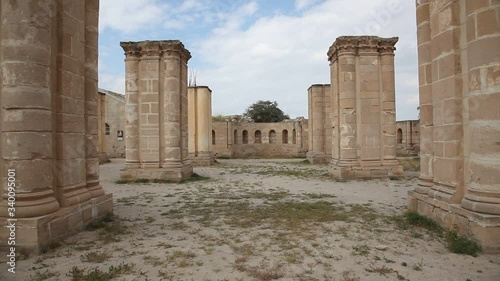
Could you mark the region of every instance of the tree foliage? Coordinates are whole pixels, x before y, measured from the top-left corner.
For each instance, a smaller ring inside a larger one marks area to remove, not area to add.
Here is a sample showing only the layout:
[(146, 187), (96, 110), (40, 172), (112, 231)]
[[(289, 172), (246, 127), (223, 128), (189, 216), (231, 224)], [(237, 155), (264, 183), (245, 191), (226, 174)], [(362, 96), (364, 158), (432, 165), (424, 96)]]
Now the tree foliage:
[(255, 103), (249, 106), (245, 111), (244, 115), (252, 118), (255, 122), (259, 123), (263, 123), (280, 122), (286, 119), (289, 119), (289, 116), (285, 114), (282, 110), (278, 108), (278, 104), (275, 100), (274, 102), (268, 101), (264, 101), (260, 100)]

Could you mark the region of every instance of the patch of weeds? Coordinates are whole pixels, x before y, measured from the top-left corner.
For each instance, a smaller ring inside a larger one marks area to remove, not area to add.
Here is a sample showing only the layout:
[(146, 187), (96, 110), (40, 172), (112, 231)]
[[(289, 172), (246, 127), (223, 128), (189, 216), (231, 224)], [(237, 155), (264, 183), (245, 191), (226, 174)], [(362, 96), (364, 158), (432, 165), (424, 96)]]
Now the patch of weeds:
[(155, 219), (153, 217), (149, 216), (145, 219), (146, 223), (151, 223), (155, 221)]
[(130, 182), (130, 180), (126, 179), (119, 179), (113, 182), (116, 184), (129, 184)]
[(80, 260), (83, 262), (96, 263), (101, 263), (109, 259), (111, 256), (110, 254), (104, 251), (102, 252), (97, 251), (93, 251), (91, 252), (90, 252), (80, 256)]
[(136, 178), (138, 179), (134, 179), (133, 182), (134, 183), (149, 183), (150, 180), (145, 178)]
[(386, 263), (395, 263), (395, 261), (384, 257), (385, 258), (383, 258)]
[(120, 241), (119, 235), (120, 237), (120, 235), (128, 233), (126, 226), (125, 226), (119, 222), (112, 222), (114, 223), (107, 224), (99, 231), (98, 236), (99, 240), (106, 242), (106, 243), (111, 242), (116, 242)]
[(181, 181), (178, 183), (184, 183), (200, 181), (208, 180), (211, 178), (203, 176), (202, 176), (196, 173), (193, 173), (190, 178)]
[(351, 270), (347, 270), (342, 272), (342, 277), (341, 281), (360, 281), (360, 277), (359, 277)]
[(357, 256), (355, 255), (367, 256), (369, 254), (370, 250), (369, 246), (365, 244), (357, 246), (353, 246), (353, 248), (352, 255)]
[(434, 221), (429, 218), (414, 212), (408, 212), (401, 216), (396, 216), (392, 218), (392, 219), (400, 229), (407, 230), (412, 226), (420, 227), (428, 230), (437, 234), (441, 236), (443, 232), (443, 228), (438, 224)]
[[(164, 183), (162, 184), (174, 183), (174, 181), (167, 179), (153, 179), (152, 182), (155, 183)], [(166, 197), (168, 196), (163, 196)]]
[(290, 253), (285, 254), (285, 261), (286, 261), (291, 264), (301, 264), (303, 260), (303, 256), (300, 253), (300, 252), (295, 251)]
[(171, 255), (167, 257), (167, 261), (170, 262), (176, 262), (177, 267), (186, 267), (191, 266), (193, 265), (192, 260), (192, 259), (196, 257), (196, 254), (190, 251), (185, 251), (187, 252), (176, 250)]
[(120, 265), (116, 266), (111, 265), (106, 273), (106, 271), (102, 271), (97, 268), (89, 269), (82, 269), (76, 266), (73, 267), (70, 272), (65, 275), (71, 277), (71, 281), (107, 281), (117, 277), (123, 274), (129, 274), (134, 272), (134, 264), (125, 264), (123, 261)]
[(245, 266), (244, 271), (249, 275), (259, 280), (264, 281), (274, 280), (282, 278), (285, 274), (284, 269), (283, 271), (283, 266), (281, 263), (277, 263), (272, 266), (269, 265), (269, 263), (263, 260), (259, 265), (260, 266)]
[(392, 269), (387, 267), (384, 265), (381, 267), (379, 267), (375, 268), (370, 265), (370, 268), (365, 268), (366, 271), (372, 273), (377, 273), (382, 276), (382, 275), (386, 277), (387, 277), (387, 274), (393, 273), (397, 272), (396, 271)]
[(305, 193), (303, 194), (311, 199), (315, 199), (332, 198), (336, 198), (337, 196), (335, 195), (319, 193), (320, 194), (314, 193)]
[(55, 277), (59, 276), (59, 273), (57, 273), (50, 271), (47, 268), (45, 271), (37, 270), (34, 271), (34, 275), (30, 275), (30, 280), (33, 281), (39, 281), (48, 280), (52, 280), (53, 277)]
[(459, 234), (454, 230), (450, 230), (446, 233), (446, 237), (447, 246), (448, 250), (453, 253), (469, 255), (475, 257), (481, 252), (481, 247), (479, 243), (465, 236)]
[(103, 228), (110, 223), (114, 222), (115, 218), (112, 214), (107, 214), (107, 215), (102, 218), (102, 219), (92, 221), (84, 228), (88, 231), (92, 231)]
[(160, 247), (161, 247), (165, 249), (167, 249), (175, 247), (174, 245), (168, 243), (162, 242), (159, 243), (155, 246)]
[(416, 271), (422, 271), (423, 265), (423, 261), (421, 261), (417, 264), (413, 265), (412, 269)]
[(237, 253), (244, 256), (248, 256), (253, 255), (255, 251), (255, 247), (254, 245), (249, 243), (245, 243), (244, 245), (238, 246), (231, 244), (230, 247)]
[(144, 256), (143, 259), (145, 262), (146, 263), (150, 264), (155, 267), (159, 266), (165, 263), (163, 262), (162, 262), (160, 257), (155, 256), (151, 256), (147, 255), (148, 256)]

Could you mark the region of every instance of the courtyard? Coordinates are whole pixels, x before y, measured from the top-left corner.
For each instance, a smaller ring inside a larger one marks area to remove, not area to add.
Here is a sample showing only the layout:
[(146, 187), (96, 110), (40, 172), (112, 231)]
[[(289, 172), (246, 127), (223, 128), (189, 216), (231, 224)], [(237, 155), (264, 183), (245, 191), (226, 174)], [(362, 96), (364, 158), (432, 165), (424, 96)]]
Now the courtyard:
[[(40, 256), (27, 255), (18, 264), (16, 280), (282, 280), (407, 280), (494, 281), (500, 276), (500, 256), (481, 254), (475, 257), (450, 253), (442, 234), (431, 228), (422, 228), (408, 224), (404, 215), (407, 209), (407, 192), (417, 185), (417, 173), (407, 172), (404, 179), (334, 181), (328, 175), (329, 165), (310, 165), (303, 159), (251, 159), (241, 160), (219, 159), (216, 165), (209, 167), (194, 167), (195, 177), (183, 183), (149, 182), (140, 179), (130, 183), (119, 179), (120, 170), (124, 165), (125, 159), (114, 159), (111, 163), (100, 165), (100, 180), (105, 192), (113, 194), (113, 215), (88, 225), (85, 231), (48, 246)], [(2, 280), (12, 280), (5, 276)]]

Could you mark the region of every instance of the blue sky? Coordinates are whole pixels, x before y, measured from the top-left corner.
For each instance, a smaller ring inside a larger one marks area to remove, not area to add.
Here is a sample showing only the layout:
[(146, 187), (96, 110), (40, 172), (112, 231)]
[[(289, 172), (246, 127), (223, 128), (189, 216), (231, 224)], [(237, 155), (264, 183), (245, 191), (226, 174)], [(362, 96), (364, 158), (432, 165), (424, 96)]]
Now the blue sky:
[(418, 87), (415, 6), (414, 1), (402, 0), (189, 0), (102, 0), (100, 11), (99, 64), (99, 87), (124, 94), (124, 54), (118, 42), (125, 41), (180, 39), (192, 54), (192, 58), (188, 63), (190, 70), (197, 73), (197, 84), (209, 86), (213, 92), (213, 114), (241, 114), (250, 105), (259, 99), (277, 101), (280, 108), (292, 117), (307, 116), (307, 88), (313, 84), (330, 84), (328, 60), (326, 52), (336, 37), (344, 35), (376, 35), (384, 37), (398, 36), (400, 39), (396, 46), (396, 84), (397, 120), (418, 119)]

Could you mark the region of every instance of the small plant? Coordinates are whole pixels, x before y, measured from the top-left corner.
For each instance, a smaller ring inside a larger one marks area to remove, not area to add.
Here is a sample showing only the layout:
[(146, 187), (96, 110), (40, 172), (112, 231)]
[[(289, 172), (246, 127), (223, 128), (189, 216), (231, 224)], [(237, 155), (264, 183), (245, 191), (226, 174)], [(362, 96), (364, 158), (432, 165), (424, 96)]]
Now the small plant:
[(422, 271), (423, 265), (423, 261), (421, 261), (417, 264), (413, 265), (412, 269), (416, 271)]
[(80, 256), (80, 258), (82, 262), (97, 263), (101, 263), (107, 260), (111, 257), (111, 255), (104, 251), (102, 252), (97, 251), (93, 251), (86, 254)]
[(57, 273), (52, 272), (47, 269), (48, 270), (43, 271), (37, 270), (34, 271), (34, 275), (30, 275), (30, 281), (37, 281), (50, 280), (54, 279), (51, 277), (55, 277), (60, 275)]
[(149, 216), (144, 220), (148, 223), (151, 223), (155, 221), (155, 219), (153, 217)]
[(122, 262), (119, 266), (110, 266), (107, 272), (102, 271), (97, 268), (86, 270), (88, 269), (82, 269), (76, 266), (74, 266), (66, 276), (71, 277), (71, 281), (107, 281), (117, 277), (123, 274), (131, 274), (134, 270), (134, 264), (126, 264)]
[(465, 236), (459, 235), (455, 230), (451, 230), (446, 233), (447, 248), (450, 252), (459, 254), (463, 254), (472, 256), (476, 257), (481, 250), (480, 245), (476, 241), (472, 240)]
[(126, 179), (121, 179), (117, 180), (113, 183), (118, 184), (126, 184), (130, 183), (130, 180)]
[(149, 183), (150, 180), (145, 178), (139, 178), (137, 179), (136, 179), (132, 182), (137, 183)]
[(205, 177), (200, 175), (196, 173), (193, 173), (190, 178), (183, 180), (178, 183), (182, 183), (191, 182), (200, 181), (208, 180), (210, 179), (209, 177)]
[(370, 248), (365, 243), (364, 245), (356, 246), (353, 247), (353, 250), (352, 255), (356, 255), (367, 256), (369, 253)]

